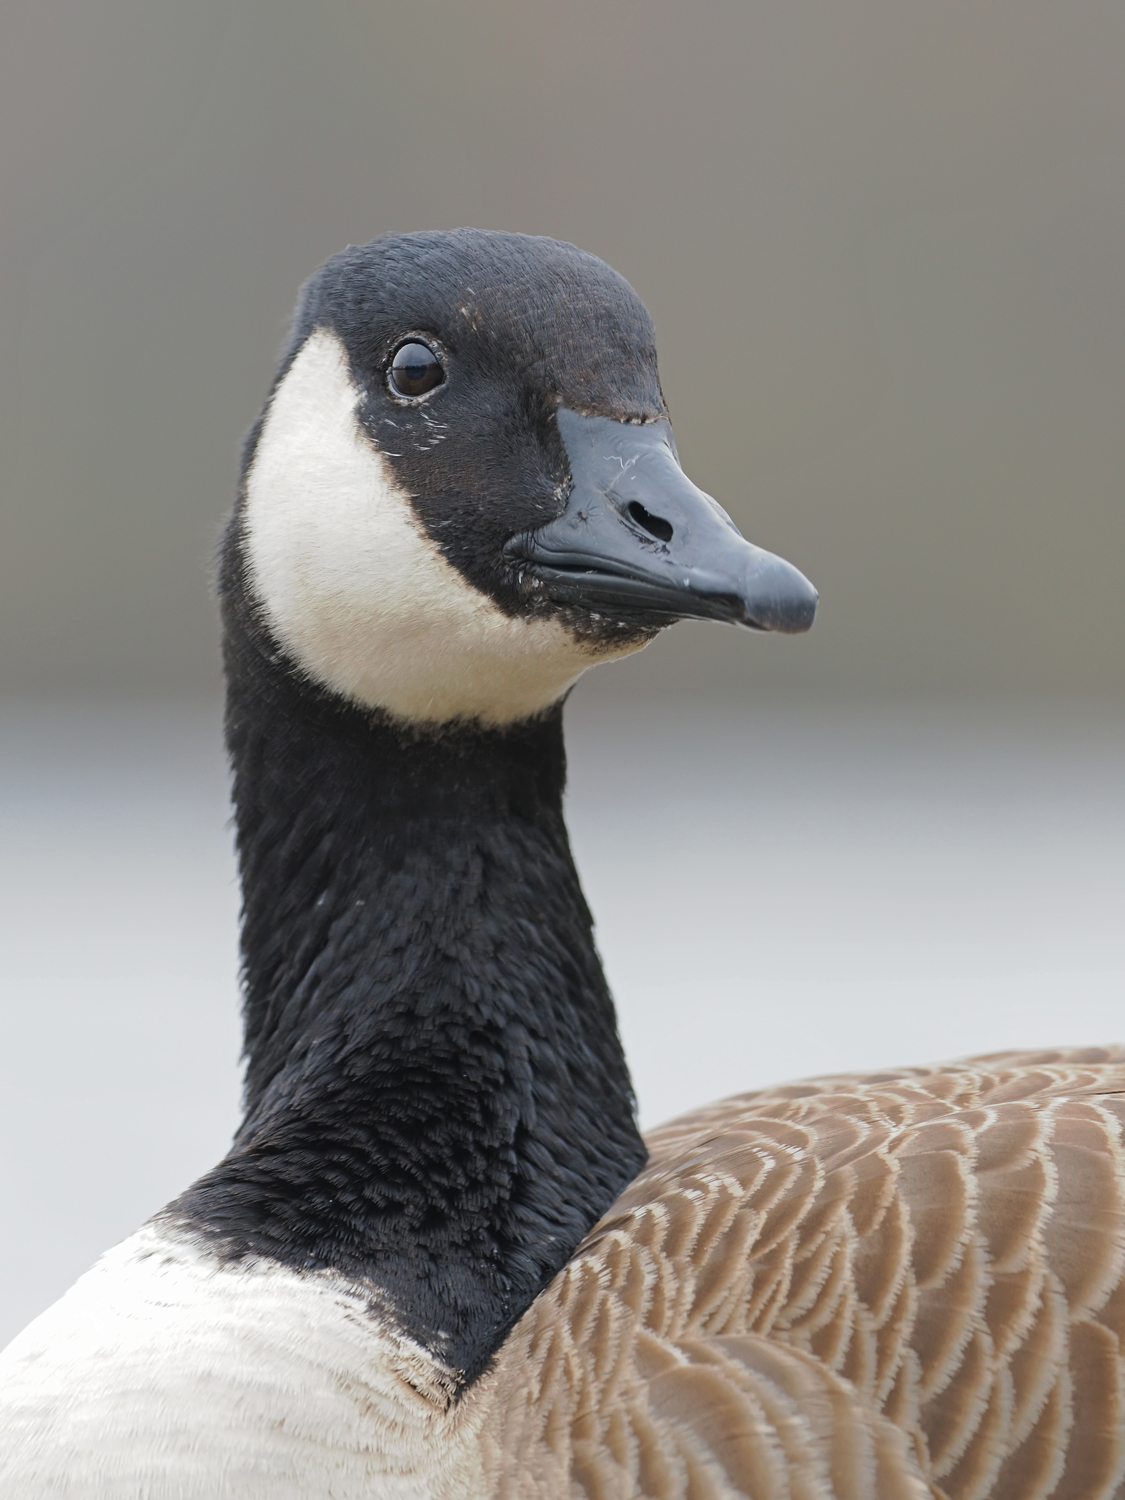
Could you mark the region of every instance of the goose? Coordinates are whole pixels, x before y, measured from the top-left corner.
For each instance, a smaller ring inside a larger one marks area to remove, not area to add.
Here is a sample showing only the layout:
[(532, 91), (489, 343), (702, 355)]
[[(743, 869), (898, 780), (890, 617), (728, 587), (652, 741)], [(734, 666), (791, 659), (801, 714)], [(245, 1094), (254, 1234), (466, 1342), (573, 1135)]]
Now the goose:
[(335, 256), (307, 283), (265, 412), (250, 434), (220, 564), (229, 747), (243, 903), (246, 1113), (227, 1156), (85, 1275), (0, 1356), (0, 1494), (6, 1500), (459, 1499), (575, 1496), (664, 1500), (1082, 1500), (1125, 1495), (1122, 1340), (1125, 1336), (1125, 1050), (1013, 1053), (945, 1065), (800, 1082), (721, 1101), (640, 1137), (626, 1062), (563, 823), (563, 700), (584, 669), (631, 652), (684, 616), (796, 634), (812, 624), (817, 594), (797, 569), (750, 544), (681, 470), (659, 382), (651, 322), (633, 288), (599, 259), (550, 239), (466, 230), (387, 236)]

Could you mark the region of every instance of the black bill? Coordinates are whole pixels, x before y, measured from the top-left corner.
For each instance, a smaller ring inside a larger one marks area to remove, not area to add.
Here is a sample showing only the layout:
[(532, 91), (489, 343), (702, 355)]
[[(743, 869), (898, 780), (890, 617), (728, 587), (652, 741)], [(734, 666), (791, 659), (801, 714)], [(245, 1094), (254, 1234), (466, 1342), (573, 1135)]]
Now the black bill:
[(794, 633), (809, 630), (815, 614), (818, 593), (794, 566), (746, 541), (720, 506), (685, 477), (676, 456), (669, 422), (633, 424), (558, 409), (558, 425), (570, 462), (573, 485), (563, 514), (545, 526), (512, 539), (505, 550), (511, 560), (527, 564), (550, 597), (592, 610), (671, 619), (696, 618), (733, 622), (761, 630)]

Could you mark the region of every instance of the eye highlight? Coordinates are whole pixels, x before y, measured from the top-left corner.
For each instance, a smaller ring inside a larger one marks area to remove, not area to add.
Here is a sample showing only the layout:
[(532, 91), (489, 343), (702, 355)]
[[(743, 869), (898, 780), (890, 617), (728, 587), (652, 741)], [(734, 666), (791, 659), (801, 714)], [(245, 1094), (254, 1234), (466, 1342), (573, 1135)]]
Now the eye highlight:
[(424, 395), (444, 382), (445, 375), (441, 360), (429, 346), (417, 341), (410, 341), (400, 346), (394, 355), (388, 371), (388, 382), (393, 392), (401, 397), (412, 398)]

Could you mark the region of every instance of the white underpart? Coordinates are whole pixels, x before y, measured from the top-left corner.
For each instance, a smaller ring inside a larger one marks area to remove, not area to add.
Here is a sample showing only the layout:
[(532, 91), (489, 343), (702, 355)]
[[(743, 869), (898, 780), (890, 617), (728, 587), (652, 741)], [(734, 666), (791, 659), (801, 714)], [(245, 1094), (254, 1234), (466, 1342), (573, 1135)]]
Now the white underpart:
[(327, 1273), (298, 1274), (264, 1261), (229, 1267), (179, 1234), (149, 1226), (114, 1249), (0, 1354), (0, 1495), (6, 1500), (253, 1500), (465, 1500), (487, 1493), (477, 1441), (481, 1412), (479, 1400), (448, 1403), (448, 1372), (371, 1308), (356, 1288)]
[(319, 328), (305, 342), (271, 400), (247, 481), (245, 535), (252, 586), (275, 637), (309, 676), (354, 701), (410, 721), (435, 724), (462, 717), (496, 725), (525, 717), (553, 704), (593, 662), (637, 647), (591, 649), (556, 621), (510, 618), (452, 567), (425, 532), (387, 462), (360, 427), (356, 414), (357, 394), (339, 338)]

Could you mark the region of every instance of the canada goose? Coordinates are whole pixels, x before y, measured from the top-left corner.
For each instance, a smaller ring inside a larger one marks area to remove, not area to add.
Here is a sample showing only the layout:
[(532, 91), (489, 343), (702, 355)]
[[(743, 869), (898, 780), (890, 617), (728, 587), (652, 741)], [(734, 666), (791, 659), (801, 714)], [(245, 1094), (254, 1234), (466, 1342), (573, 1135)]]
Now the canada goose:
[(876, 1500), (922, 1497), (1082, 1500), (1125, 1493), (1121, 1338), (1125, 1335), (1125, 1052), (1014, 1054), (940, 1068), (802, 1083), (721, 1102), (639, 1139), (626, 1066), (562, 821), (562, 699), (586, 666), (631, 651), (684, 615), (797, 632), (811, 624), (816, 594), (797, 570), (749, 545), (679, 468), (657, 375), (651, 323), (630, 286), (597, 259), (550, 240), (464, 231), (385, 238), (332, 258), (307, 286), (266, 412), (251, 434), (221, 564), (230, 747), (243, 897), (247, 1114), (227, 1157), (84, 1277), (0, 1356), (0, 1496), (120, 1500), (560, 1496)]

